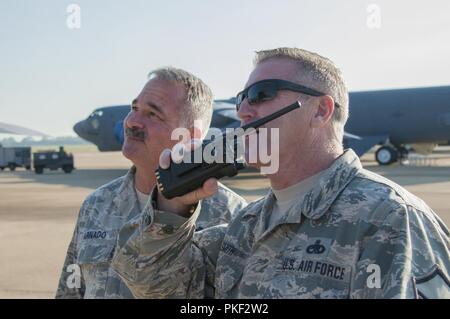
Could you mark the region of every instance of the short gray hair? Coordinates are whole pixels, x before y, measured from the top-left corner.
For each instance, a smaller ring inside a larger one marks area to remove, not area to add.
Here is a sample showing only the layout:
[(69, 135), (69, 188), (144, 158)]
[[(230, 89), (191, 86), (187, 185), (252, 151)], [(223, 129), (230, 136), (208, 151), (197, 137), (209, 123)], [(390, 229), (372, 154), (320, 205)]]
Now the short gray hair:
[(189, 128), (194, 126), (194, 120), (202, 120), (202, 137), (205, 136), (210, 126), (213, 109), (213, 95), (211, 90), (201, 79), (186, 71), (181, 69), (168, 66), (152, 70), (148, 75), (148, 79), (156, 78), (162, 80), (183, 84), (185, 89), (185, 103), (182, 118), (184, 122), (183, 124)]
[[(349, 115), (349, 103), (348, 92), (341, 72), (337, 66), (330, 60), (316, 53), (297, 48), (291, 48), (283, 47), (274, 49), (260, 51), (256, 52), (254, 63), (255, 66), (266, 60), (273, 58), (284, 58), (292, 60), (298, 64), (298, 72), (295, 80), (301, 84), (309, 86), (318, 91), (331, 96), (340, 107), (336, 107), (332, 119), (332, 126), (335, 138), (342, 145), (344, 131), (344, 127)], [(310, 83), (307, 84), (301, 82), (305, 80)]]

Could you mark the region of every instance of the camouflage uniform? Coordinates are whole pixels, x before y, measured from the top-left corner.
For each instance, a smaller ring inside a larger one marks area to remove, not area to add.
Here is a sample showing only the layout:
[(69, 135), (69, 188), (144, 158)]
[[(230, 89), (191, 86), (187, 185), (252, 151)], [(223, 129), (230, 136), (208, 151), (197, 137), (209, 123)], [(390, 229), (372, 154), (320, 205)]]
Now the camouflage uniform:
[[(363, 169), (357, 156), (352, 150), (347, 150), (326, 170), (312, 190), (306, 194), (305, 199), (297, 201), (283, 218), (270, 226), (269, 221), (275, 198), (271, 190), (265, 197), (250, 204), (233, 218), (229, 225), (220, 225), (194, 233), (194, 226), (199, 210), (188, 220), (153, 209), (150, 204), (141, 221), (125, 226), (119, 235), (119, 244), (112, 265), (137, 297), (165, 298), (169, 297), (188, 298), (392, 298), (449, 297), (450, 243), (448, 229), (434, 212), (421, 200), (387, 179)], [(169, 225), (177, 231), (169, 235), (164, 231)]]
[[(134, 185), (135, 168), (133, 168), (125, 175), (101, 187), (88, 196), (82, 205), (76, 226), (67, 254), (56, 295), (57, 298), (134, 298), (127, 287), (110, 267), (119, 232), (124, 224), (140, 218), (142, 210), (139, 206)], [(198, 230), (218, 224), (228, 223), (233, 214), (246, 206), (245, 200), (221, 184), (217, 195), (208, 200), (204, 201), (200, 208), (201, 212), (196, 224)], [(81, 270), (81, 287), (77, 289), (68, 287), (67, 281), (74, 272), (71, 268), (66, 268), (72, 264), (79, 265)], [(170, 233), (170, 225), (164, 229)]]

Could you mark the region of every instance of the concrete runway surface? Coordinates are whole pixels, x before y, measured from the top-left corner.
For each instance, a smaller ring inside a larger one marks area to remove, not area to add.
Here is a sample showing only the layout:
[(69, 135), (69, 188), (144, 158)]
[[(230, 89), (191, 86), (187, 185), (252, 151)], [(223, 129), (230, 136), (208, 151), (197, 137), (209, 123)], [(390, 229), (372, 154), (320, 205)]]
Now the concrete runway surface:
[[(0, 173), (0, 298), (53, 298), (66, 251), (73, 231), (79, 207), (86, 196), (96, 188), (105, 183), (126, 173), (131, 164), (119, 152), (105, 153), (84, 150), (74, 154), (76, 170), (71, 175), (66, 175), (62, 171), (46, 172), (42, 175), (36, 175), (32, 172), (19, 169), (15, 172), (4, 171)], [(416, 160), (408, 166), (395, 165), (387, 167), (380, 167), (373, 160), (373, 154), (368, 154), (363, 157), (363, 166), (393, 180), (426, 201), (448, 226), (450, 223), (450, 148), (446, 147), (440, 149), (432, 155), (432, 160)], [(223, 182), (250, 201), (266, 194), (268, 187), (268, 181), (257, 173), (245, 172), (237, 177)]]

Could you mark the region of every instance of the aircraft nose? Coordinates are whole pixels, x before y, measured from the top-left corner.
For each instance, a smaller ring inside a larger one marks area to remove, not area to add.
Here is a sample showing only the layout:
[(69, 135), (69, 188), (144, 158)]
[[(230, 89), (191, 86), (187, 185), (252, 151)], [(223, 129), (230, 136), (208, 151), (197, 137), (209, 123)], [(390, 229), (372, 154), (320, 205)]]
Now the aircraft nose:
[(81, 136), (79, 137), (84, 137), (86, 135), (84, 127), (84, 121), (80, 121), (74, 125), (73, 129), (77, 135)]
[(74, 125), (73, 129), (78, 136), (87, 141), (95, 143), (96, 141), (96, 135), (91, 133), (88, 128), (87, 125), (90, 124), (85, 121), (87, 120), (84, 120), (79, 122)]

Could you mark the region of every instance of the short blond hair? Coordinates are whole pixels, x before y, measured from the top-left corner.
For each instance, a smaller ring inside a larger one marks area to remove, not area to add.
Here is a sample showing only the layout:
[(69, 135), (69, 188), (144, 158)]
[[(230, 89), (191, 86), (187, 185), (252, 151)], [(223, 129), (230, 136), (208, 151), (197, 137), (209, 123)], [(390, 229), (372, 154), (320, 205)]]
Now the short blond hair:
[(181, 69), (168, 66), (152, 70), (148, 75), (149, 79), (155, 78), (171, 82), (183, 84), (185, 91), (185, 105), (183, 111), (182, 119), (188, 128), (194, 127), (194, 120), (200, 120), (202, 124), (202, 133), (204, 138), (209, 128), (211, 121), (213, 109), (213, 95), (211, 90), (202, 80), (191, 73)]
[[(308, 51), (303, 49), (282, 47), (274, 49), (260, 51), (256, 52), (254, 63), (255, 67), (264, 61), (274, 58), (285, 58), (294, 61), (298, 66), (298, 73), (294, 81), (312, 88), (327, 95), (330, 95), (339, 106), (335, 108), (332, 119), (332, 127), (336, 139), (342, 146), (344, 131), (344, 127), (349, 115), (349, 101), (347, 88), (340, 70), (332, 61), (316, 53)], [(308, 83), (305, 84), (305, 79)]]

